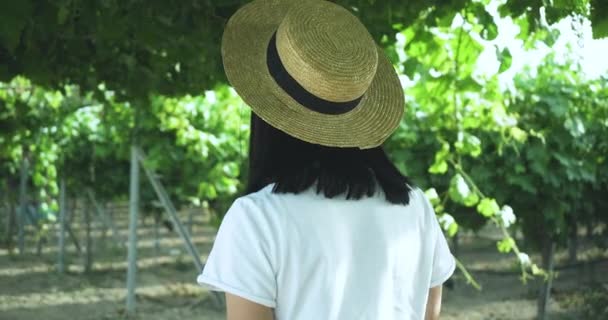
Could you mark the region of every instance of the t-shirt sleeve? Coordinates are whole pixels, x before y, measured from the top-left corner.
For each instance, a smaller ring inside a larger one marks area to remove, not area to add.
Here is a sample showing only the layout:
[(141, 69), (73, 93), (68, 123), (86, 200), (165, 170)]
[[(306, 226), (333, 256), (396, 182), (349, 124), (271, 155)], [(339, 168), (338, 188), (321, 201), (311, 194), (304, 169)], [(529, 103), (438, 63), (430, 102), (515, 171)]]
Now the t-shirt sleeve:
[(268, 307), (276, 308), (276, 295), (277, 289), (275, 271), (273, 267), (273, 241), (271, 241), (272, 231), (259, 210), (251, 200), (239, 198), (233, 204), (224, 217), (217, 234), (211, 251), (203, 270), (197, 279), (198, 283), (210, 290), (227, 292)]
[(456, 267), (456, 262), (454, 257), (451, 253), (446, 239), (443, 233), (433, 208), (426, 196), (421, 191), (425, 204), (425, 209), (427, 216), (430, 221), (430, 228), (432, 237), (434, 242), (431, 279), (429, 288), (431, 288), (442, 284), (450, 278), (454, 272)]

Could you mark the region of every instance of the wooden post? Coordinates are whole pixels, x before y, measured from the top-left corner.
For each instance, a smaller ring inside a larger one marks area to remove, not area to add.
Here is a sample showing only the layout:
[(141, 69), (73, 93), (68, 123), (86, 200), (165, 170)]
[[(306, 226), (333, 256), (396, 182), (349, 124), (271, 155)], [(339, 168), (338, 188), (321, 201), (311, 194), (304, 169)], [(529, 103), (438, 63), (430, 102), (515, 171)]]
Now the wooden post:
[(578, 225), (574, 218), (573, 221), (571, 221), (568, 227), (568, 252), (569, 262), (573, 264), (577, 262), (578, 258), (577, 259), (578, 247), (579, 243), (578, 242)]
[(544, 320), (548, 319), (548, 308), (550, 299), (550, 295), (554, 276), (554, 263), (555, 243), (551, 239), (547, 239), (543, 245), (542, 259), (543, 267), (548, 274), (548, 279), (545, 280), (541, 285), (538, 301), (538, 313), (537, 320)]
[(79, 242), (78, 243), (78, 239), (76, 235), (72, 229), (69, 223), (66, 223), (64, 227), (67, 232), (75, 247), (77, 252), (79, 255), (82, 254), (82, 249)]
[(76, 197), (72, 197), (71, 202), (71, 203), (69, 206), (69, 210), (67, 210), (66, 215), (66, 219), (67, 225), (70, 225), (71, 221), (73, 221), (77, 208), (77, 201)]
[(202, 271), (203, 265), (200, 259), (200, 255), (192, 243), (188, 232), (179, 219), (177, 215), (177, 212), (167, 194), (164, 188), (154, 173), (148, 169), (144, 162), (145, 158), (142, 151), (138, 149), (138, 157), (142, 164), (143, 168), (159, 199), (171, 219), (173, 224), (176, 228), (178, 233), (184, 242), (187, 250), (190, 254), (198, 271)]
[(66, 203), (65, 222), (64, 227), (69, 237), (72, 241), (74, 245), (79, 256), (82, 254), (82, 249), (78, 240), (77, 234), (73, 230), (71, 227), (71, 223), (74, 219), (77, 209), (77, 202), (75, 197), (73, 197), (69, 205), (66, 199)]
[(111, 230), (114, 242), (118, 244), (124, 248), (124, 241), (120, 238), (116, 227), (111, 218), (106, 214), (104, 209), (100, 206), (96, 199), (92, 189), (88, 188), (86, 192), (89, 200), (93, 205), (96, 211), (97, 216), (102, 223), (107, 228)]
[[(192, 257), (197, 272), (201, 272), (204, 266), (201, 260), (198, 251), (192, 242), (189, 234), (187, 230), (181, 222), (173, 205), (167, 193), (155, 174), (145, 165), (145, 155), (141, 149), (137, 148), (137, 154), (139, 161), (141, 161), (142, 166), (160, 201), (172, 220), (174, 226), (175, 226), (178, 233), (184, 242), (185, 247)], [(213, 291), (211, 296), (216, 307), (220, 307), (223, 303), (221, 297), (217, 292)]]
[(16, 208), (11, 187), (7, 179), (5, 187), (6, 192), (4, 192), (7, 209), (7, 217), (5, 229), (5, 244), (10, 253), (12, 253), (13, 247), (13, 235), (16, 218), (16, 214), (15, 212)]
[(7, 202), (7, 216), (5, 232), (5, 244), (8, 249), (12, 252), (13, 244), (13, 228), (15, 220), (15, 207), (13, 201), (9, 198)]
[(17, 217), (18, 227), (18, 245), (19, 253), (23, 255), (25, 247), (24, 240), (24, 232), (26, 211), (27, 201), (27, 188), (28, 168), (29, 164), (28, 163), (27, 156), (24, 152), (21, 164), (20, 173), (19, 196), (19, 208)]
[(188, 230), (191, 235), (193, 232), (194, 214), (194, 210), (190, 209), (189, 211), (188, 218)]
[(58, 245), (59, 249), (58, 256), (58, 273), (65, 273), (65, 232), (66, 210), (66, 190), (65, 179), (63, 176), (60, 181), (60, 194), (59, 205), (60, 209), (59, 214), (59, 237)]
[(157, 259), (160, 254), (160, 247), (159, 232), (159, 228), (161, 217), (160, 213), (156, 212), (154, 214), (154, 241), (155, 255), (155, 259)]
[(592, 218), (588, 218), (586, 222), (586, 236), (587, 240), (593, 240), (593, 232), (595, 224)]
[(90, 273), (92, 269), (92, 249), (91, 226), (91, 219), (90, 214), (91, 206), (90, 202), (84, 199), (83, 211), (84, 215), (84, 219), (86, 235), (86, 241), (85, 246), (86, 248), (84, 264), (85, 273)]
[(127, 287), (126, 310), (128, 315), (133, 315), (136, 310), (135, 290), (137, 266), (136, 264), (137, 256), (137, 228), (139, 204), (139, 189), (140, 185), (139, 172), (139, 165), (136, 146), (132, 144), (131, 151), (130, 184), (129, 219), (128, 253)]

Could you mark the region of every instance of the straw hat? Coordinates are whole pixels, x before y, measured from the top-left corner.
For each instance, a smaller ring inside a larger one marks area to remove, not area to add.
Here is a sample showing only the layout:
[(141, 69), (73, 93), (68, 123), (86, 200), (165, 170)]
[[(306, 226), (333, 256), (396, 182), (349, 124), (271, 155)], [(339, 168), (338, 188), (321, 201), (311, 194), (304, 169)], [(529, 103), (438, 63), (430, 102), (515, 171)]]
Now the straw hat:
[(331, 2), (322, 0), (256, 0), (240, 8), (230, 19), (225, 28), (222, 43), (222, 57), (227, 78), (237, 92), (258, 116), (274, 127), (298, 139), (325, 146), (371, 148), (381, 145), (398, 126), (404, 111), (404, 94), (393, 66), (359, 20), (345, 8)]

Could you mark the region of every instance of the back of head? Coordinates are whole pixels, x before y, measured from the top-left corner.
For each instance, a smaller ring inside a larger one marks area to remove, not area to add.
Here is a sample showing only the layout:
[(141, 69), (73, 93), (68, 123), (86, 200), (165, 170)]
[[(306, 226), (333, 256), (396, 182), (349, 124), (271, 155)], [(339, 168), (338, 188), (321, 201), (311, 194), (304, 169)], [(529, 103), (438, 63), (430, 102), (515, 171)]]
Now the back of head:
[(315, 186), (317, 192), (329, 198), (345, 194), (347, 199), (355, 200), (374, 195), (380, 187), (388, 201), (395, 204), (409, 204), (409, 192), (411, 188), (411, 183), (408, 178), (401, 174), (388, 157), (381, 147), (368, 149), (329, 147), (306, 142), (293, 137), (271, 126), (259, 117), (252, 113), (249, 158), (249, 181), (246, 193), (252, 193), (258, 191), (270, 183), (275, 183), (273, 192), (282, 193), (298, 193)]

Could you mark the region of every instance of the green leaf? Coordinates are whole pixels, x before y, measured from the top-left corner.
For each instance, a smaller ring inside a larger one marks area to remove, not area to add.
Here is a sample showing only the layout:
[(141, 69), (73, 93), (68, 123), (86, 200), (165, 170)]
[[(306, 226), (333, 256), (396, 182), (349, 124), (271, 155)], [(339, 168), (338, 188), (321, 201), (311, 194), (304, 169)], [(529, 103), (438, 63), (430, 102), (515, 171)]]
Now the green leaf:
[(560, 96), (550, 95), (545, 95), (541, 97), (541, 101), (545, 103), (549, 106), (549, 110), (557, 117), (564, 117), (568, 111), (570, 106), (570, 101), (565, 98)]
[(528, 136), (528, 134), (524, 131), (521, 129), (517, 127), (512, 127), (509, 129), (509, 133), (513, 139), (520, 143), (524, 143), (526, 140)]
[(471, 192), (470, 188), (461, 174), (455, 174), (450, 181), (450, 187), (449, 191), (451, 196), (453, 200), (457, 201), (461, 199), (466, 198)]
[(438, 220), (442, 228), (442, 229), (446, 231), (448, 236), (452, 237), (457, 233), (458, 229), (458, 225), (452, 216), (448, 213), (444, 213), (438, 216)]
[(447, 172), (448, 166), (446, 161), (442, 160), (438, 162), (436, 162), (429, 168), (429, 172), (433, 174), (443, 174)]
[(455, 222), (448, 226), (447, 233), (449, 237), (453, 237), (458, 231), (459, 225)]
[(46, 180), (40, 172), (35, 172), (33, 176), (33, 180), (35, 185), (40, 186), (44, 185), (44, 183)]
[(469, 196), (464, 199), (463, 200), (463, 204), (468, 207), (470, 207), (474, 206), (479, 202), (479, 198), (477, 194), (475, 193), (471, 193)]
[(206, 199), (211, 200), (216, 199), (218, 195), (217, 192), (216, 188), (212, 185), (208, 183), (201, 183), (199, 186), (199, 193), (200, 197)]
[(460, 132), (458, 135), (458, 140), (455, 144), (455, 147), (458, 153), (465, 155), (470, 155), (475, 158), (481, 154), (481, 140), (477, 137), (471, 134), (464, 132)]
[(436, 152), (435, 156), (435, 160), (434, 162), (429, 169), (429, 172), (433, 174), (443, 174), (447, 172), (448, 166), (446, 160), (448, 159), (450, 147), (449, 144), (444, 142), (440, 150)]
[(498, 33), (498, 28), (496, 24), (493, 21), (484, 26), (484, 28), (481, 34), (484, 39), (489, 41), (493, 40), (497, 37)]
[(512, 237), (508, 237), (506, 238), (501, 240), (497, 242), (497, 248), (499, 252), (503, 253), (507, 253), (512, 251), (516, 244), (513, 238)]
[(493, 40), (497, 37), (498, 33), (498, 28), (492, 16), (488, 12), (482, 4), (478, 4), (475, 13), (479, 22), (483, 27), (481, 34), (482, 38), (489, 41)]
[(427, 190), (426, 189), (425, 194), (430, 203), (435, 206), (440, 203), (440, 200), (435, 188), (431, 188)]
[(53, 212), (55, 212), (59, 211), (59, 206), (57, 202), (58, 201), (53, 200), (51, 203), (50, 208)]
[(570, 133), (573, 137), (578, 138), (582, 136), (586, 132), (585, 127), (583, 123), (579, 117), (576, 117), (572, 118), (567, 118), (564, 124), (565, 127)]
[(459, 70), (461, 73), (459, 76), (464, 78), (472, 73), (477, 60), (484, 49), (484, 47), (476, 40), (471, 36), (470, 32), (460, 27), (453, 31), (455, 35), (450, 41), (450, 46), (455, 53), (455, 59), (459, 60), (457, 62), (460, 66)]
[(448, 191), (450, 198), (456, 202), (464, 205), (468, 207), (474, 206), (479, 201), (479, 197), (470, 188), (463, 176), (459, 174), (455, 174), (450, 181), (450, 185)]
[(457, 13), (457, 10), (452, 11), (445, 12), (443, 16), (437, 18), (436, 21), (437, 26), (444, 27), (450, 27), (452, 24)]
[(516, 38), (522, 40), (527, 40), (530, 34), (530, 27), (527, 15), (520, 16), (522, 17), (516, 19), (515, 22), (518, 26), (520, 31), (519, 32)]
[(403, 64), (403, 73), (409, 77), (409, 78), (413, 78), (416, 72), (418, 67), (420, 64), (417, 58), (408, 58)]
[(556, 43), (559, 38), (560, 34), (560, 30), (556, 29), (553, 28), (549, 30), (546, 35), (542, 40), (547, 46), (552, 47)]
[(501, 73), (509, 69), (512, 64), (512, 56), (509, 49), (506, 47), (501, 51), (499, 52), (497, 47), (497, 56), (500, 63), (499, 71), (497, 72)]
[(48, 91), (44, 93), (44, 96), (49, 105), (50, 106), (54, 109), (56, 109), (59, 107), (63, 100), (63, 96), (60, 92), (56, 91), (52, 92)]
[(485, 217), (491, 218), (492, 217), (496, 215), (500, 210), (500, 208), (498, 204), (495, 199), (491, 198), (483, 198), (479, 203), (477, 206), (477, 211)]
[(59, 191), (58, 188), (57, 184), (55, 183), (49, 185), (50, 193), (54, 195), (57, 195)]

